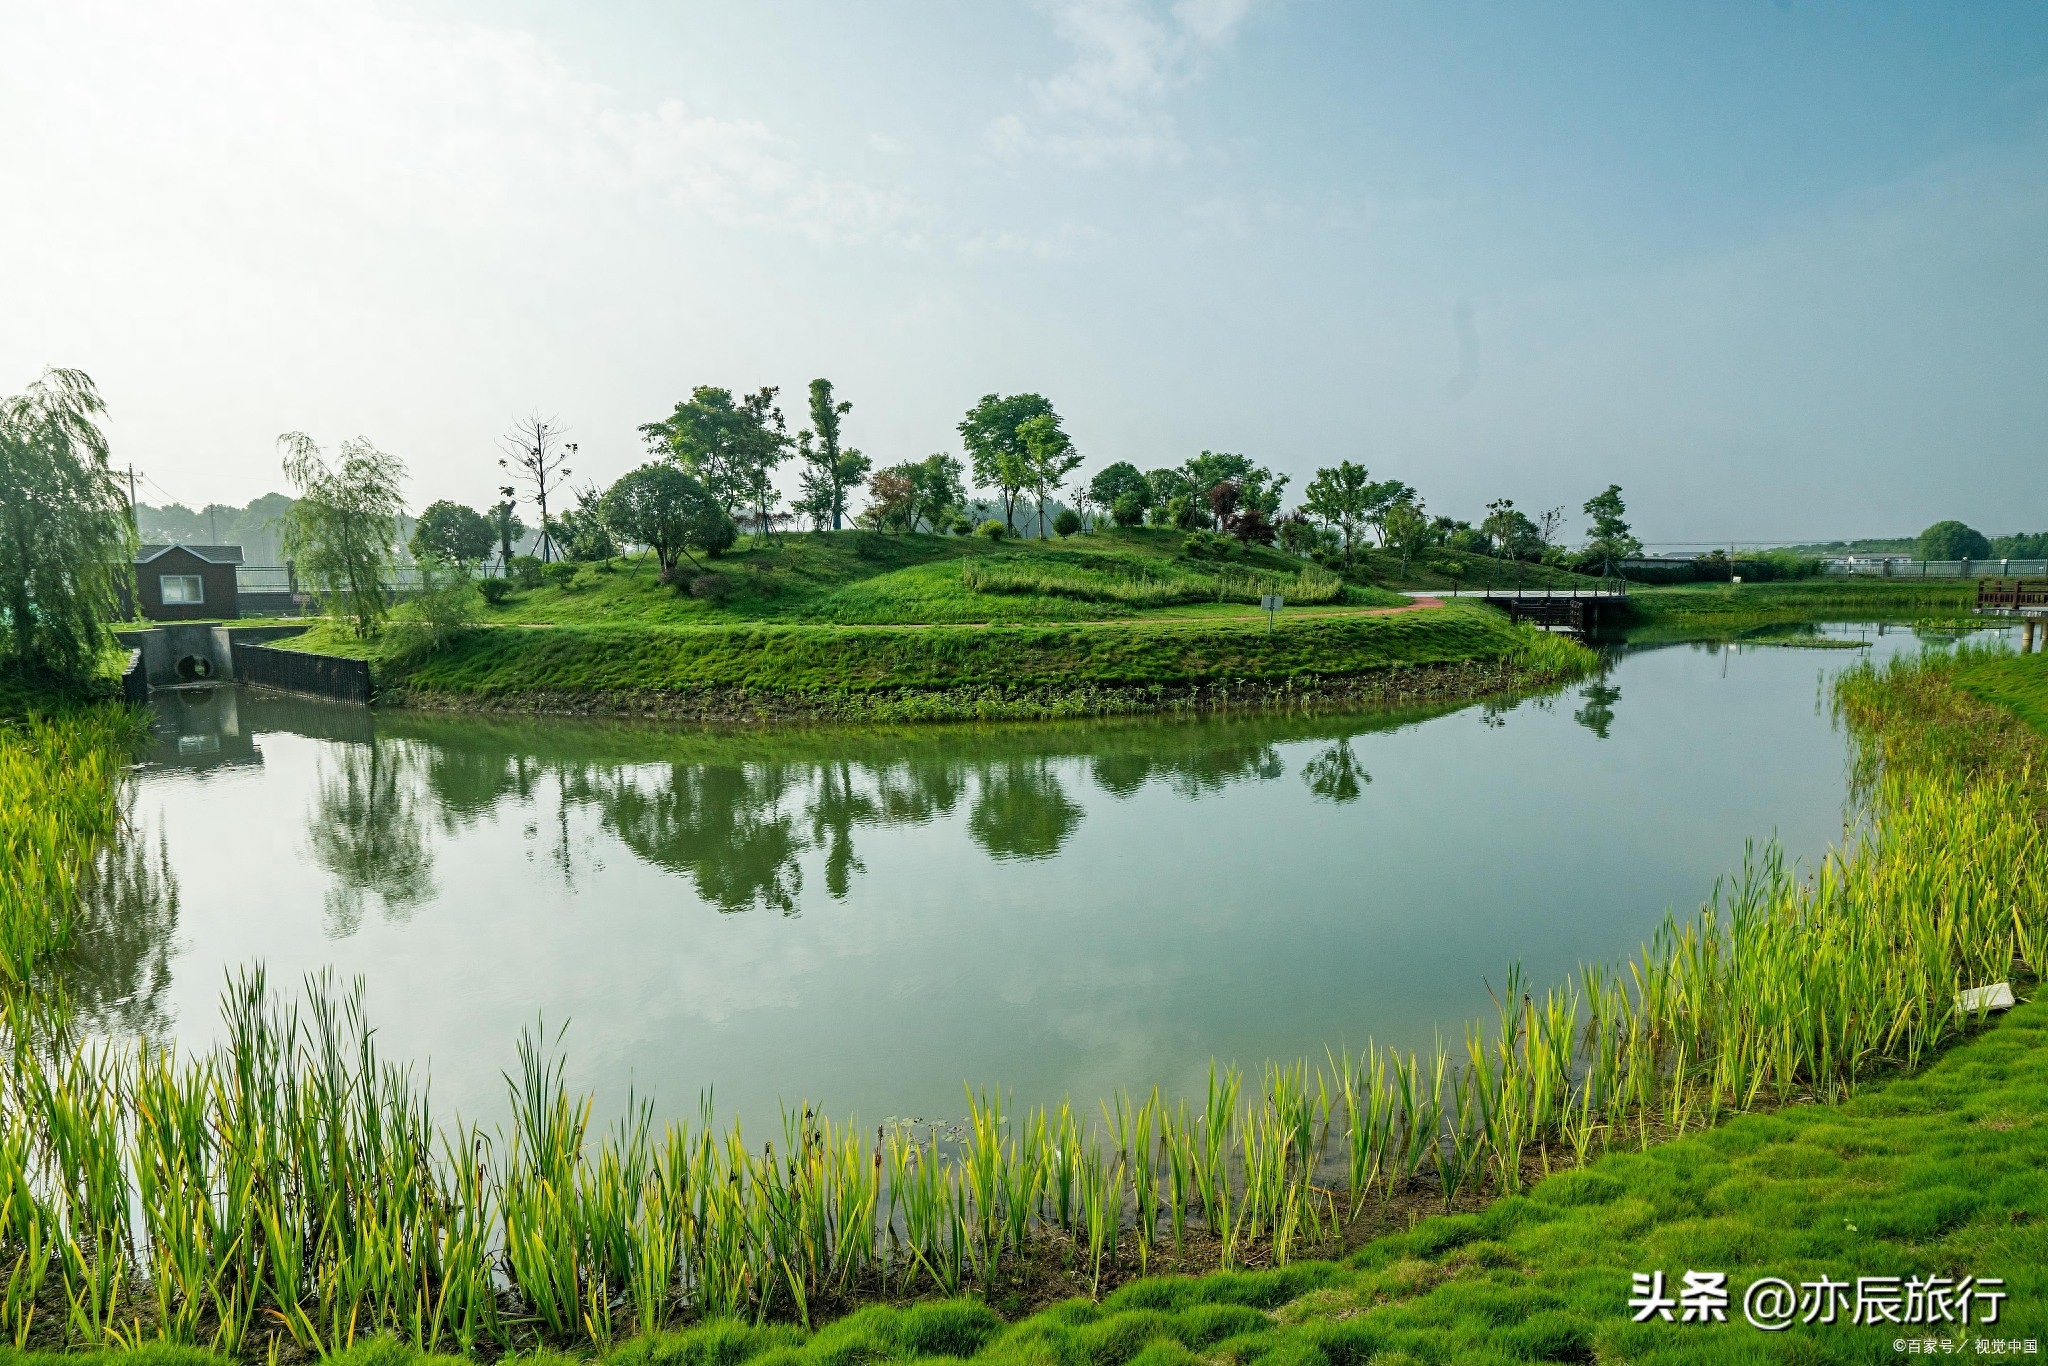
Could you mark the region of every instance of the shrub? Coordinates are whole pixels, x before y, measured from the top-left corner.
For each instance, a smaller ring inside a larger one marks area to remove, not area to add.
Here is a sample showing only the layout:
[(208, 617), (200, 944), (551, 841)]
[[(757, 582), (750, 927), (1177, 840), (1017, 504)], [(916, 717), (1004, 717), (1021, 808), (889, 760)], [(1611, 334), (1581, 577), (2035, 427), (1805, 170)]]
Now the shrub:
[(543, 563), (536, 557), (529, 555), (519, 555), (512, 558), (508, 567), (510, 578), (522, 589), (538, 589), (544, 584)]
[(392, 656), (404, 660), (416, 660), (434, 652), (469, 633), (478, 623), (479, 591), (467, 565), (447, 564), (428, 559), (419, 561), (422, 585), (418, 593), (402, 605), (392, 624), (391, 640), (387, 648)]
[(512, 594), (514, 586), (510, 580), (499, 578), (487, 578), (479, 581), (477, 587), (484, 601), (493, 606), (502, 605)]
[(1003, 523), (991, 518), (981, 523), (975, 530), (975, 534), (991, 541), (1000, 541), (1006, 536), (1007, 532)]
[(1188, 533), (1182, 541), (1182, 553), (1192, 558), (1218, 560), (1241, 553), (1241, 547), (1229, 537), (1203, 529), (1197, 529)]
[(1063, 538), (1078, 534), (1082, 528), (1082, 520), (1073, 509), (1062, 509), (1055, 517), (1052, 525), (1055, 533)]
[(972, 535), (975, 529), (974, 525), (970, 518), (964, 515), (955, 515), (949, 525), (949, 529), (953, 535), (963, 537)]
[(1115, 500), (1111, 507), (1111, 517), (1119, 527), (1135, 527), (1143, 520), (1145, 510), (1144, 501), (1135, 493), (1126, 493)]
[(691, 596), (720, 605), (731, 595), (732, 582), (726, 575), (718, 573), (703, 573), (691, 579), (689, 589)]
[(543, 576), (547, 583), (557, 588), (566, 590), (571, 587), (576, 576), (578, 567), (574, 564), (565, 561), (549, 563), (543, 566)]

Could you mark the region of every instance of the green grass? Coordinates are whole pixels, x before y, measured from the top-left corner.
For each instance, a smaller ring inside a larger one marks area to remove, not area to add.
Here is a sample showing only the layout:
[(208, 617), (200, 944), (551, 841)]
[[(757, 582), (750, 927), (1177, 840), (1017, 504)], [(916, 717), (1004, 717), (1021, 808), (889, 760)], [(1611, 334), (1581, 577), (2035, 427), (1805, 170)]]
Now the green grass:
[(1630, 588), (1632, 620), (1641, 625), (1715, 629), (1822, 619), (1888, 619), (1968, 615), (1975, 604), (1975, 585), (1972, 581), (1946, 580), (1900, 582), (1866, 578), (1818, 578), (1802, 580), (1751, 584), (1701, 584)]
[(1011, 693), (1083, 688), (1170, 689), (1239, 683), (1310, 688), (1324, 680), (1370, 674), (1392, 668), (1481, 662), (1554, 677), (1591, 664), (1590, 652), (1568, 640), (1512, 625), (1499, 613), (1472, 603), (1392, 614), (1285, 615), (1270, 633), (1262, 616), (1191, 620), (983, 626), (857, 626), (775, 625), (681, 628), (571, 626), (485, 629), (413, 664), (384, 659), (375, 647), (329, 626), (302, 638), (307, 648), (371, 657), (382, 687), (401, 687), (417, 695), (502, 701), (545, 694), (672, 695), (710, 691), (816, 698), (993, 687)]
[(1972, 652), (1972, 659), (1958, 670), (1957, 681), (1962, 688), (1981, 700), (2009, 711), (2037, 729), (2048, 731), (2048, 654), (2036, 653), (2029, 655)]
[[(846, 624), (1014, 623), (1099, 620), (1140, 615), (1145, 605), (1120, 598), (1111, 586), (1126, 581), (1170, 582), (1183, 590), (1174, 602), (1213, 597), (1220, 570), (1293, 578), (1304, 562), (1269, 548), (1251, 547), (1239, 558), (1217, 563), (1181, 554), (1182, 534), (1152, 528), (1101, 531), (1063, 540), (990, 542), (979, 538), (859, 532), (785, 534), (764, 542), (749, 538), (743, 547), (703, 566), (722, 581), (723, 598), (698, 597), (661, 583), (645, 557), (581, 569), (569, 586), (523, 590), (483, 614), (486, 622), (564, 625), (697, 626), (741, 623)], [(965, 560), (1013, 583), (1035, 578), (1073, 588), (1093, 584), (1100, 593), (973, 591), (961, 571)], [(1357, 580), (1347, 600), (1356, 605), (1397, 605), (1400, 597)]]

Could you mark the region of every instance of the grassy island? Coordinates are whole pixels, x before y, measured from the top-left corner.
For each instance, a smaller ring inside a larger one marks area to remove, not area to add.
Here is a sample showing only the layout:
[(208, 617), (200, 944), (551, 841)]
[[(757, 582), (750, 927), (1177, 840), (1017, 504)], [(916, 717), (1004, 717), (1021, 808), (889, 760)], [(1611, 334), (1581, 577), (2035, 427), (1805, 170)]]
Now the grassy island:
[[(457, 638), (432, 653), (409, 653), (392, 640), (359, 640), (332, 622), (309, 633), (299, 647), (370, 658), (382, 693), (417, 706), (745, 719), (769, 716), (877, 720), (1039, 718), (1320, 699), (1414, 702), (1555, 680), (1589, 668), (1593, 656), (1578, 644), (1513, 625), (1477, 604), (1417, 599), (1254, 545), (1218, 559), (1186, 554), (1181, 533), (1132, 528), (1047, 542), (857, 532), (773, 538), (664, 583), (647, 558), (555, 570), (555, 582), (513, 591)], [(1271, 624), (1258, 605), (1261, 594), (1280, 593), (1288, 604)]]

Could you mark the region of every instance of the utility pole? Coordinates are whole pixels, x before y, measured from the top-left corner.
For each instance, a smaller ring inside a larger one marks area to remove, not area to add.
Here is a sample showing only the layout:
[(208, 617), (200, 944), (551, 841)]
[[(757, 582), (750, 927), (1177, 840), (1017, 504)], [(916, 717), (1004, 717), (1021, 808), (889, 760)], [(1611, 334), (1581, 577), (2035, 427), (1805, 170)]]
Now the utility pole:
[(139, 541), (139, 516), (136, 499), (136, 473), (132, 463), (128, 467), (128, 478), (130, 498), (131, 529)]

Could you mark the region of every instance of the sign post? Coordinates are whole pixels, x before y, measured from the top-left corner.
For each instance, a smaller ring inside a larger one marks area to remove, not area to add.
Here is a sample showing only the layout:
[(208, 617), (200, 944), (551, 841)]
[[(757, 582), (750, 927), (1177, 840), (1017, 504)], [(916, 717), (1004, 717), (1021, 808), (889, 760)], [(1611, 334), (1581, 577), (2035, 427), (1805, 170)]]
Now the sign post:
[(1271, 634), (1274, 618), (1277, 613), (1284, 605), (1284, 596), (1277, 594), (1266, 594), (1261, 597), (1260, 607), (1268, 614), (1268, 633)]

